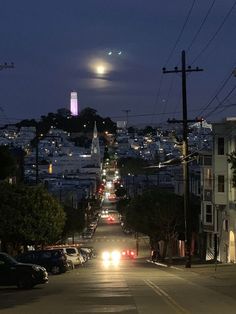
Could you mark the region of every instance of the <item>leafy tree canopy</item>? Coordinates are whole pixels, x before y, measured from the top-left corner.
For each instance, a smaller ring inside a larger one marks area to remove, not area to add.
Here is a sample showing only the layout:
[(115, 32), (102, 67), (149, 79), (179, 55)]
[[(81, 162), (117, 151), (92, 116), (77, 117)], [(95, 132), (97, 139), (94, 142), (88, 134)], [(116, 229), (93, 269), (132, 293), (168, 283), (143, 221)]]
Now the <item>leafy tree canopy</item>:
[(127, 193), (126, 189), (123, 187), (120, 186), (116, 189), (115, 193), (117, 197), (124, 197)]
[(173, 193), (157, 189), (145, 191), (142, 196), (138, 196), (132, 200), (126, 209), (126, 217), (128, 224), (132, 226), (134, 230), (148, 235), (152, 238), (160, 240), (166, 240), (171, 237), (177, 237), (178, 233), (184, 232), (184, 220), (183, 201), (182, 197)]
[(66, 220), (63, 233), (66, 235), (73, 234), (73, 233), (82, 231), (85, 226), (85, 214), (84, 209), (80, 207), (78, 208), (74, 208), (71, 206), (67, 206), (69, 205), (65, 206), (64, 207), (66, 215)]
[(148, 168), (149, 164), (147, 161), (141, 158), (137, 158), (130, 157), (126, 158), (120, 158), (117, 163), (117, 165), (120, 171), (120, 174), (123, 176), (130, 174), (134, 175), (143, 174), (151, 174), (155, 172), (155, 170)]
[(236, 153), (235, 151), (230, 154), (228, 154), (228, 161), (231, 165), (232, 173), (232, 179), (233, 187), (236, 187)]
[(16, 174), (17, 166), (16, 159), (15, 159), (7, 146), (0, 146), (0, 179), (3, 180), (10, 176), (12, 176)]
[(0, 197), (1, 201), (0, 206), (0, 237), (3, 241), (15, 244), (30, 244), (28, 243), (37, 244), (52, 243), (60, 237), (65, 223), (65, 214), (63, 209), (57, 201), (41, 186), (31, 187), (20, 185), (12, 185), (5, 183), (0, 183)]
[[(156, 188), (154, 189), (145, 191), (142, 195), (137, 196), (133, 199), (129, 200), (122, 200), (118, 202), (118, 210), (125, 218), (127, 225), (137, 232), (143, 233), (149, 236), (151, 240), (157, 241), (161, 240), (168, 241), (175, 238), (183, 238), (185, 229), (184, 224), (185, 221), (183, 197), (174, 193)], [(191, 219), (192, 231), (197, 233), (198, 227), (198, 217), (200, 210), (200, 202), (198, 198), (192, 195), (191, 194), (190, 199)]]
[(68, 115), (68, 110), (64, 108), (58, 110), (57, 113), (50, 113), (46, 116), (41, 116), (41, 119), (38, 123), (34, 120), (24, 120), (17, 124), (18, 127), (25, 126), (37, 126), (38, 132), (43, 134), (47, 133), (52, 126), (63, 130), (72, 133), (70, 132), (88, 133), (93, 131), (95, 120), (97, 125), (98, 132), (103, 132), (108, 131), (114, 133), (116, 129), (116, 124), (108, 117), (104, 118), (98, 115), (96, 110), (88, 107), (81, 111), (80, 115), (74, 116)]
[(150, 134), (155, 134), (156, 132), (155, 128), (154, 128), (151, 126), (146, 126), (143, 131), (144, 136), (145, 135)]

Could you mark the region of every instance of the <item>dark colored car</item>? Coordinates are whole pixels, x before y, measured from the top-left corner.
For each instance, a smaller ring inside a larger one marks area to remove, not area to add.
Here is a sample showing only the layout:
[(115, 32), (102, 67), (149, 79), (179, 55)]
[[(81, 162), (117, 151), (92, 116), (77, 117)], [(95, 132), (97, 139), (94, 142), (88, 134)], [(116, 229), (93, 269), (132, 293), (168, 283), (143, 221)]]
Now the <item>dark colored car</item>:
[(48, 275), (46, 269), (38, 265), (32, 264), (26, 264), (17, 262), (16, 260), (9, 255), (5, 253), (0, 252), (0, 286), (10, 286), (14, 285), (21, 289), (29, 289), (33, 287), (38, 284), (43, 284), (48, 282)]
[(58, 249), (52, 249), (48, 250), (30, 251), (29, 252), (21, 254), (16, 257), (17, 261), (25, 263), (33, 263), (45, 267), (47, 271), (52, 273), (53, 274), (57, 274), (66, 272), (68, 270), (69, 266), (66, 255), (65, 254), (62, 250)]

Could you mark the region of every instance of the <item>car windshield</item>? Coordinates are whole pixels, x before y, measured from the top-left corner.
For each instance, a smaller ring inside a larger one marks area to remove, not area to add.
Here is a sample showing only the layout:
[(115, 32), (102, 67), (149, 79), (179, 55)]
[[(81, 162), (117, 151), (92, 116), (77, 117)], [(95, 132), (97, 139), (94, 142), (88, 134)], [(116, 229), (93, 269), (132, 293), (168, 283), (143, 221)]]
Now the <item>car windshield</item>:
[(66, 250), (67, 254), (72, 254), (76, 253), (75, 249), (71, 248), (67, 248)]
[(14, 258), (9, 255), (3, 254), (0, 256), (0, 260), (1, 260), (10, 264), (16, 264), (17, 262)]

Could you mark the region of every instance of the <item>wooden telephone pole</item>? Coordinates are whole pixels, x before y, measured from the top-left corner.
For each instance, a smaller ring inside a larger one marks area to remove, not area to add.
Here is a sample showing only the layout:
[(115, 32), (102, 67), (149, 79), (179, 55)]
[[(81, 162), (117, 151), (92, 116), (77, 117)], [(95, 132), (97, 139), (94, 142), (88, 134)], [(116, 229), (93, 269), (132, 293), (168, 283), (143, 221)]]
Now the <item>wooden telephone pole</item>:
[(188, 122), (191, 122), (187, 118), (187, 99), (186, 76), (186, 72), (196, 72), (203, 71), (203, 69), (195, 68), (191, 68), (191, 66), (186, 67), (186, 59), (185, 52), (183, 49), (182, 53), (181, 64), (182, 62), (181, 69), (175, 66), (174, 70), (166, 70), (166, 68), (163, 68), (163, 74), (170, 73), (181, 73), (182, 77), (182, 100), (183, 120), (175, 120), (176, 123), (181, 122), (183, 125), (183, 145), (182, 143), (183, 151), (183, 172), (184, 194), (184, 202), (185, 236), (185, 255), (186, 259), (185, 268), (191, 268), (191, 253), (192, 231), (192, 218), (190, 205), (189, 198), (189, 174), (188, 157), (189, 153), (188, 148)]

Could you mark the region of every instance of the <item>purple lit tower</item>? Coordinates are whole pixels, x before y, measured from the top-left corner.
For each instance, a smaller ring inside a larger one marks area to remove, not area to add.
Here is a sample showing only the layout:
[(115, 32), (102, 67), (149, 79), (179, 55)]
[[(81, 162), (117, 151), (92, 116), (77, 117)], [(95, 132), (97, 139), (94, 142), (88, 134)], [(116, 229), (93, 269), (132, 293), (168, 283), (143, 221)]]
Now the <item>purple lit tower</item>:
[(70, 107), (71, 115), (76, 116), (80, 115), (79, 114), (79, 108), (78, 103), (77, 92), (73, 92), (75, 91), (71, 92), (70, 105)]

